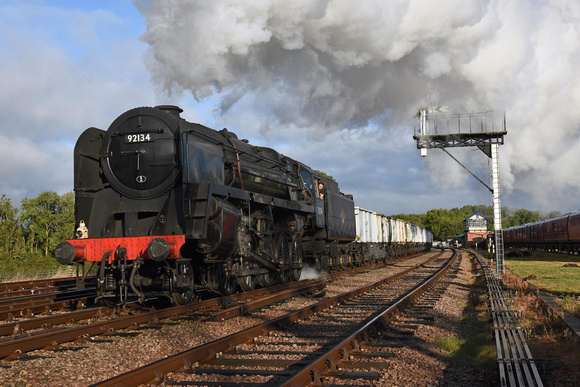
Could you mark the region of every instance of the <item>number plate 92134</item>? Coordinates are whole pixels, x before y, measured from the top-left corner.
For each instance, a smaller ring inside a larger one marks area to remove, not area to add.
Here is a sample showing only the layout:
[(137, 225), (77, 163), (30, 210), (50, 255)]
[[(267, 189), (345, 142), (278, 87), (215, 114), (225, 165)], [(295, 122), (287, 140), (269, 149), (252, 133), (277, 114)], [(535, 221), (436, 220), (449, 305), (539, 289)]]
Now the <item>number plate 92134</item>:
[(125, 135), (125, 143), (135, 143), (150, 142), (155, 141), (155, 135), (150, 133), (139, 133), (137, 134), (129, 134)]

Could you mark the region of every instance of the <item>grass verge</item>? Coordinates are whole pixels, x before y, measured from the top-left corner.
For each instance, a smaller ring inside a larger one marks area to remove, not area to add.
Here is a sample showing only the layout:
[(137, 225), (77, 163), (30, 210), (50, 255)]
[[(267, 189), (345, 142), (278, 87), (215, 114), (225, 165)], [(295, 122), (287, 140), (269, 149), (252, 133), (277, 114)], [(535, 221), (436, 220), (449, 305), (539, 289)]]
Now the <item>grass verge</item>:
[(539, 252), (533, 252), (530, 256), (520, 257), (505, 257), (505, 264), (508, 268), (520, 277), (529, 281), (541, 290), (561, 297), (568, 296), (574, 296), (580, 294), (580, 256)]
[(445, 354), (447, 362), (453, 366), (483, 369), (489, 375), (493, 374), (497, 368), (497, 355), (492, 335), (492, 328), (489, 322), (490, 318), (487, 303), (486, 286), (484, 277), (473, 277), (470, 288), (472, 289), (466, 301), (461, 324), (457, 335), (449, 336), (441, 336), (435, 339), (435, 343), (440, 350)]
[(506, 267), (520, 278), (524, 279), (541, 290), (559, 297), (562, 299), (561, 305), (565, 310), (579, 318), (580, 318), (580, 256), (576, 255), (572, 255), (549, 253), (534, 251), (530, 256), (518, 257), (506, 257), (505, 262)]

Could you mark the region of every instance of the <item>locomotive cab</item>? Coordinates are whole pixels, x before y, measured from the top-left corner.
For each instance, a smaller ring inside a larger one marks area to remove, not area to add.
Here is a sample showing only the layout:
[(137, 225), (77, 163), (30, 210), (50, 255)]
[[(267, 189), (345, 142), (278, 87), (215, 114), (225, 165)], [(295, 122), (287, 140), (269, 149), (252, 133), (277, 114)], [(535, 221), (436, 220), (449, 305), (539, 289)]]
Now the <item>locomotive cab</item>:
[(326, 177), (320, 175), (301, 163), (300, 176), (310, 200), (315, 206), (315, 212), (311, 218), (311, 226), (302, 237), (305, 252), (305, 262), (309, 265), (318, 269), (327, 267), (334, 268), (351, 264), (353, 260), (351, 250), (348, 244), (356, 238), (356, 231), (354, 211), (354, 202), (352, 196), (343, 194), (339, 189), (338, 183)]

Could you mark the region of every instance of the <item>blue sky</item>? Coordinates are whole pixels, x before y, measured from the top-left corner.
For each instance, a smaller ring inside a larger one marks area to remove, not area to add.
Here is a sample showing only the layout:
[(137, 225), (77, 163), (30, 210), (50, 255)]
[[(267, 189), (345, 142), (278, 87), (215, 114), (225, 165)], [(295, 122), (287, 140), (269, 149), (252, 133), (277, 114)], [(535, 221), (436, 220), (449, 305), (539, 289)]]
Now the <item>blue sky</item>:
[[(385, 213), (422, 213), (432, 208), (451, 208), (471, 204), (492, 204), (491, 193), (442, 152), (435, 149), (422, 159), (413, 141), (413, 117), (420, 106), (442, 106), (452, 112), (495, 110), (508, 112), (508, 136), (500, 151), (503, 206), (533, 210), (566, 212), (580, 208), (578, 201), (580, 158), (580, 79), (576, 72), (580, 64), (580, 6), (574, 1), (472, 1), (447, 0), (436, 3), (424, 0), (382, 2), (365, 0), (355, 7), (351, 1), (279, 0), (240, 3), (232, 1), (1, 1), (0, 6), (0, 83), (0, 192), (18, 203), (47, 189), (62, 193), (72, 190), (74, 143), (82, 131), (90, 126), (106, 129), (117, 116), (132, 107), (174, 103), (184, 108), (183, 118), (218, 129), (226, 127), (256, 145), (268, 146), (335, 177), (343, 192), (353, 194), (358, 205)], [(489, 160), (477, 149), (455, 149), (450, 151), (489, 185)]]

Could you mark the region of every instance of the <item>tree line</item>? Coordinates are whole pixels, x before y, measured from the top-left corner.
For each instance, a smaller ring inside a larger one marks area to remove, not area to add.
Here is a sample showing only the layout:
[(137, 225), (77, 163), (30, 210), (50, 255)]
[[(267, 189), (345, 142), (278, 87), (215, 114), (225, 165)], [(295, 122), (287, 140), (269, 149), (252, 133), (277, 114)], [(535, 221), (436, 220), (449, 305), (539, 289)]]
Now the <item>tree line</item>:
[[(493, 206), (475, 205), (467, 205), (461, 208), (445, 209), (433, 209), (428, 211), (424, 214), (400, 214), (392, 216), (431, 230), (434, 240), (444, 241), (447, 237), (451, 237), (464, 234), (465, 230), (465, 220), (472, 215), (477, 212), (489, 218), (488, 225), (488, 230), (493, 231), (494, 227), (494, 215)], [(505, 206), (502, 210), (502, 229), (561, 216), (562, 213), (555, 211), (548, 213), (541, 213), (537, 211), (531, 211), (524, 209), (511, 209)]]
[[(73, 238), (75, 229), (74, 206), (74, 193), (70, 192), (60, 195), (51, 191), (44, 191), (34, 198), (24, 198), (18, 209), (6, 195), (2, 194), (0, 198), (0, 271), (55, 268), (59, 266), (53, 257), (55, 248), (60, 241)], [(423, 214), (400, 214), (392, 216), (431, 230), (435, 240), (444, 240), (448, 237), (464, 234), (465, 219), (477, 212), (489, 217), (488, 229), (493, 231), (493, 206), (469, 205), (461, 208), (445, 209), (432, 209)], [(508, 208), (502, 208), (503, 228), (534, 222), (563, 215), (557, 211), (545, 214), (523, 209), (512, 210)]]
[(34, 198), (23, 198), (18, 209), (6, 195), (2, 194), (0, 198), (0, 267), (3, 272), (32, 269), (38, 270), (59, 267), (53, 256), (57, 244), (66, 239), (71, 239), (74, 234), (74, 194), (71, 192), (60, 195), (51, 191), (44, 191)]

